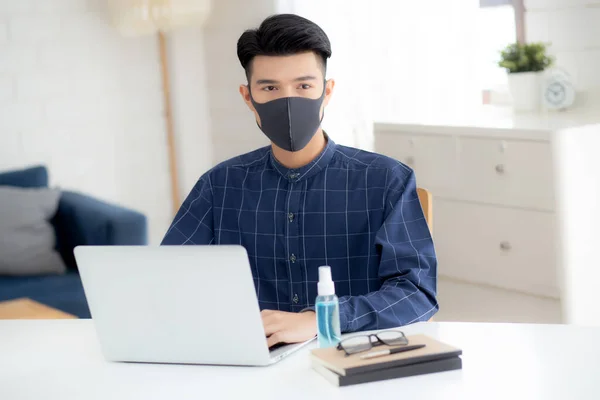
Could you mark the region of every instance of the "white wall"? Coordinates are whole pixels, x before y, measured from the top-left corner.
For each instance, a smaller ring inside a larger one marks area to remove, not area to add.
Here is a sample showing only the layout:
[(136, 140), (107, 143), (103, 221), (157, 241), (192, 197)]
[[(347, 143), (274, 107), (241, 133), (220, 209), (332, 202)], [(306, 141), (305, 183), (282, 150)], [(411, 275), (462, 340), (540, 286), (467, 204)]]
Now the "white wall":
[(208, 90), (204, 43), (204, 32), (202, 27), (187, 27), (168, 34), (169, 65), (174, 125), (178, 158), (179, 180), (181, 201), (183, 201), (200, 176), (213, 166), (213, 147), (211, 131), (212, 125), (210, 119)]
[(560, 228), (558, 237), (560, 246), (557, 248), (564, 321), (571, 324), (600, 326), (600, 310), (597, 305), (598, 301), (597, 289), (600, 273), (595, 261), (599, 244), (598, 225), (600, 221), (600, 214), (598, 206), (600, 199), (600, 181), (597, 176), (600, 169), (600, 159), (597, 154), (597, 150), (600, 145), (600, 125), (589, 125), (581, 127), (555, 132), (553, 144), (555, 156), (554, 167), (556, 174), (557, 219)]
[(216, 163), (240, 154), (256, 149), (269, 143), (263, 133), (258, 129), (253, 115), (247, 108), (238, 92), (239, 84), (246, 84), (245, 74), (238, 60), (236, 48), (238, 39), (244, 30), (257, 27), (262, 20), (276, 11), (274, 0), (253, 0), (252, 5), (248, 6), (248, 0), (230, 0), (226, 1), (213, 1), (213, 12), (204, 31), (204, 40), (207, 77), (207, 91), (209, 102), (213, 148), (213, 162)]
[(577, 103), (581, 106), (591, 108), (600, 106), (600, 45), (600, 0), (525, 0), (526, 10), (526, 33), (528, 41), (542, 41), (551, 43), (551, 50), (557, 57), (558, 66), (566, 69), (573, 78), (580, 93)]
[(107, 23), (105, 0), (1, 0), (0, 5), (0, 169), (10, 169), (40, 163), (49, 166), (52, 185), (78, 190), (103, 199), (138, 209), (149, 216), (151, 240), (156, 241), (163, 233), (171, 217), (167, 164), (164, 146), (165, 136), (159, 62), (156, 37), (124, 39)]

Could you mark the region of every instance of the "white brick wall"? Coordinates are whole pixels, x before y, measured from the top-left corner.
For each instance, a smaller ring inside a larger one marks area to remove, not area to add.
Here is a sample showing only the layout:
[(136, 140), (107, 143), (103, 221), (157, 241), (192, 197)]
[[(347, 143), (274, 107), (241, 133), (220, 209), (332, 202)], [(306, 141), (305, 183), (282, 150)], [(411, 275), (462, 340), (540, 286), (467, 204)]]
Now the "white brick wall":
[(49, 14), (42, 14), (40, 15), (30, 15), (16, 16), (9, 18), (8, 23), (9, 32), (8, 33), (10, 40), (15, 43), (36, 43), (58, 39), (61, 28), (61, 20), (59, 15)]
[(187, 27), (171, 34), (169, 39), (171, 91), (173, 98), (173, 113), (179, 159), (185, 161), (180, 163), (179, 168), (180, 195), (182, 200), (186, 197), (202, 173), (212, 167), (213, 161), (213, 146), (211, 134), (211, 126), (207, 92), (207, 82), (204, 43), (203, 44), (204, 33), (202, 27)]
[(8, 28), (6, 24), (2, 23), (0, 23), (0, 44), (4, 44), (8, 39)]
[(0, 9), (0, 18), (17, 15), (28, 12), (32, 11), (33, 7), (33, 3), (32, 0), (22, 0), (18, 1), (4, 1)]
[(557, 58), (557, 66), (566, 69), (574, 80), (580, 94), (578, 104), (583, 107), (598, 107), (600, 103), (600, 74), (596, 71), (600, 71), (600, 1), (596, 0), (526, 0), (526, 25), (528, 41), (542, 41), (551, 43), (551, 51)]
[(155, 243), (161, 238), (172, 217), (165, 145), (165, 134), (157, 41), (155, 37), (123, 38), (107, 23), (106, 1), (92, 0), (7, 0), (0, 2), (0, 169), (9, 169), (40, 163), (48, 165), (52, 185), (80, 191), (142, 211), (149, 217), (151, 241)]
[[(16, 134), (18, 135), (21, 131), (29, 129), (34, 129), (42, 124), (44, 112), (43, 105), (35, 102), (14, 102), (3, 104), (0, 108), (0, 128), (4, 137), (5, 132)], [(11, 155), (13, 149), (0, 149), (0, 158), (5, 164), (10, 163), (15, 155)]]
[(13, 101), (14, 97), (13, 81), (11, 76), (7, 74), (3, 74), (5, 75), (0, 75), (0, 104), (6, 104)]
[(25, 47), (14, 44), (7, 40), (5, 43), (0, 44), (2, 51), (0, 51), (0, 70), (4, 73), (14, 73), (25, 70), (31, 70), (35, 68), (37, 58), (36, 57), (36, 51), (35, 46), (29, 46)]
[(214, 1), (212, 14), (205, 29), (205, 51), (207, 63), (207, 74), (210, 78), (207, 85), (210, 102), (210, 112), (214, 147), (213, 162), (216, 163), (239, 154), (253, 150), (269, 143), (257, 126), (253, 116), (244, 103), (238, 92), (239, 84), (246, 84), (246, 78), (237, 58), (236, 47), (238, 38), (245, 29), (256, 27), (264, 18), (276, 12), (276, 0), (253, 0), (252, 7), (247, 7), (247, 0), (230, 0), (226, 2)]

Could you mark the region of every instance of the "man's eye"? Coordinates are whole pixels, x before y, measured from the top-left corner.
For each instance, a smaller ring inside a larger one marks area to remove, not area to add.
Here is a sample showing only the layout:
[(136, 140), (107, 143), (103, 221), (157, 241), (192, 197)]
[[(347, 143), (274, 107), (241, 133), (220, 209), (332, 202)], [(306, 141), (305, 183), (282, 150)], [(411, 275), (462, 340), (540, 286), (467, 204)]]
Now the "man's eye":
[(277, 89), (275, 88), (277, 87), (271, 86), (266, 86), (268, 87), (264, 87), (263, 90), (269, 92)]
[(306, 90), (311, 88), (311, 85), (307, 84), (303, 84), (299, 87), (302, 87), (300, 88)]

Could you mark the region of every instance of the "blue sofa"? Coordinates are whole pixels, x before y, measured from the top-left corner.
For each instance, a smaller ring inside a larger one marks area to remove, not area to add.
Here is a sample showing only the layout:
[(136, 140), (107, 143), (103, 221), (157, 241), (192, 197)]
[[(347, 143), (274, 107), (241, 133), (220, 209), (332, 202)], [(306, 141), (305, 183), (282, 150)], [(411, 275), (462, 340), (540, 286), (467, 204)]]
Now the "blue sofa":
[[(90, 314), (73, 253), (74, 247), (78, 245), (147, 245), (147, 218), (141, 213), (103, 202), (88, 196), (76, 192), (64, 191), (61, 195), (57, 212), (51, 222), (56, 232), (57, 248), (69, 270), (63, 275), (31, 276), (16, 277), (8, 276), (0, 276), (0, 301), (26, 297), (82, 318), (90, 318)], [(0, 173), (0, 185), (27, 188), (48, 187), (48, 172), (45, 166), (36, 166), (22, 170)]]

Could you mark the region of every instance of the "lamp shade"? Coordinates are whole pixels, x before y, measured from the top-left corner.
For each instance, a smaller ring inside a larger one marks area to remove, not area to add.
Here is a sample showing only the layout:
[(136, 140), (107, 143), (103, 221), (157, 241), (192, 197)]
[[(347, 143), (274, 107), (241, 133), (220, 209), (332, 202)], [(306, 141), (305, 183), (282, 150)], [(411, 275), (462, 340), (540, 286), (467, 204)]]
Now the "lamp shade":
[(138, 36), (170, 31), (179, 27), (190, 25), (200, 25), (204, 23), (210, 12), (210, 0), (108, 0), (111, 19), (116, 28), (125, 36)]

